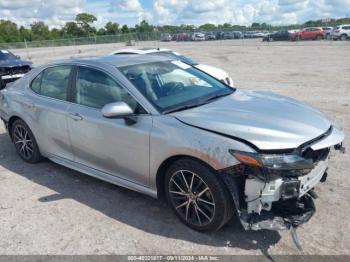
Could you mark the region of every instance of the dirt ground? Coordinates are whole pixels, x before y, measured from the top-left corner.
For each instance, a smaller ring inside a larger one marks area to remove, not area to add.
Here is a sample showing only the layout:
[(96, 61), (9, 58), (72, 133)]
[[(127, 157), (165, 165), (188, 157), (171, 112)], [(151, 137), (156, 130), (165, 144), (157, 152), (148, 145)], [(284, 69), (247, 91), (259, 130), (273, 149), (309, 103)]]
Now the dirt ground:
[[(201, 254), (299, 254), (292, 241), (289, 232), (272, 232), (268, 231), (246, 232), (241, 228), (237, 220), (233, 220), (218, 232), (206, 234), (195, 232), (182, 225), (165, 204), (143, 195), (104, 182), (46, 161), (36, 165), (26, 164), (18, 157), (1, 123), (0, 125), (0, 254)], [(348, 136), (350, 131), (350, 42), (314, 42), (261, 44), (255, 40), (247, 41), (227, 41), (192, 43), (147, 43), (138, 45), (169, 47), (188, 56), (201, 63), (219, 67), (227, 71), (233, 78), (238, 88), (268, 90), (300, 99), (316, 107), (344, 128)], [(349, 153), (334, 155), (330, 162), (328, 181), (318, 186), (317, 213), (308, 223), (298, 230), (305, 254), (350, 254), (350, 182), (348, 170), (350, 163)], [(70, 57), (105, 54), (124, 46), (115, 44), (108, 45), (12, 50), (24, 58), (31, 58), (35, 64), (41, 64), (50, 60)], [(344, 143), (349, 149), (349, 139)]]

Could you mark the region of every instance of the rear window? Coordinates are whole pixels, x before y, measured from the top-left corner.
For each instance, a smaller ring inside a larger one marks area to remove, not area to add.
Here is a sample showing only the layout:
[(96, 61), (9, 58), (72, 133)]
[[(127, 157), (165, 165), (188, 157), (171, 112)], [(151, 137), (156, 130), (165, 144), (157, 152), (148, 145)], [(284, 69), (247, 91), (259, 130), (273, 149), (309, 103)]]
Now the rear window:
[(71, 66), (67, 66), (57, 66), (46, 69), (37, 76), (32, 82), (30, 87), (34, 92), (44, 96), (56, 99), (62, 100), (66, 100), (70, 74), (71, 72)]

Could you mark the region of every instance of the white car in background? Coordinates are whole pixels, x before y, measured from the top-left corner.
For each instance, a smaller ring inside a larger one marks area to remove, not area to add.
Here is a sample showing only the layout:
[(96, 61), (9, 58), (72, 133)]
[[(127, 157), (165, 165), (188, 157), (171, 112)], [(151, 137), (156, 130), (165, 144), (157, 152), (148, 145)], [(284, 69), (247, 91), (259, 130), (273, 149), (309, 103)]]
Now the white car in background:
[(339, 39), (343, 41), (344, 41), (350, 38), (350, 24), (345, 24), (347, 25), (342, 25), (336, 26), (333, 30), (331, 34), (332, 39), (336, 39), (335, 40)]
[(205, 38), (205, 34), (201, 33), (194, 33), (191, 38), (193, 42), (194, 41), (203, 41), (207, 40)]
[(329, 26), (322, 27), (323, 31), (324, 29), (325, 35), (325, 39), (329, 39), (331, 38), (331, 34), (333, 30), (333, 27)]
[(156, 55), (168, 57), (173, 59), (178, 60), (184, 63), (192, 66), (210, 75), (224, 83), (229, 86), (233, 87), (234, 83), (232, 79), (228, 74), (228, 73), (218, 68), (207, 65), (197, 63), (185, 56), (169, 49), (151, 48), (143, 48), (141, 49), (123, 49), (112, 52), (111, 55), (134, 54)]

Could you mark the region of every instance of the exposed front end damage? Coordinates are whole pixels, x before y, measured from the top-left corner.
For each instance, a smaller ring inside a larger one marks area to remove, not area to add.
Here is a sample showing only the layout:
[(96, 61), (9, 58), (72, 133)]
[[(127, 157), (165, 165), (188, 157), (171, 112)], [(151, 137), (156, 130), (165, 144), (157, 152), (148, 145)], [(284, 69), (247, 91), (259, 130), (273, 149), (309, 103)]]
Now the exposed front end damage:
[[(230, 153), (238, 159), (242, 163), (232, 167), (220, 171), (233, 197), (239, 218), (243, 227), (247, 230), (258, 230), (262, 229), (277, 230), (294, 229), (303, 224), (309, 221), (316, 211), (313, 199), (317, 198), (314, 188), (320, 182), (325, 182), (327, 178), (328, 159), (331, 147), (343, 151), (344, 149), (341, 143), (344, 137), (339, 135), (334, 141), (327, 136), (332, 136), (332, 131), (325, 137), (303, 146), (289, 152), (272, 152), (260, 154), (245, 153), (232, 151)], [(321, 143), (327, 147), (321, 148), (314, 146), (317, 150), (311, 148), (316, 143)], [(324, 143), (323, 139), (328, 139), (329, 143)]]

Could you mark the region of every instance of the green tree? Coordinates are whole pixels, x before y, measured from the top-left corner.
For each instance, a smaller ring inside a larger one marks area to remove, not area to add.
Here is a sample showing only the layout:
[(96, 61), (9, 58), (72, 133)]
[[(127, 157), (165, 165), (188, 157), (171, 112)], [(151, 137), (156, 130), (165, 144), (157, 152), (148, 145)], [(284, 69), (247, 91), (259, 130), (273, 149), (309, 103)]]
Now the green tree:
[(107, 33), (106, 29), (105, 28), (101, 28), (97, 31), (97, 35), (106, 35)]
[(148, 21), (142, 20), (140, 23), (140, 24), (135, 25), (135, 30), (138, 32), (153, 32), (154, 28), (154, 27), (147, 22)]
[(253, 24), (252, 22), (251, 28), (257, 29), (260, 28), (260, 23), (254, 22)]
[(71, 37), (79, 37), (84, 35), (84, 32), (82, 28), (78, 27), (78, 25), (74, 22), (67, 22), (64, 27), (62, 31), (63, 31), (63, 33)]
[(32, 40), (32, 34), (31, 30), (26, 28), (22, 26), (19, 28), (20, 40), (21, 41), (25, 41), (23, 40), (30, 41)]
[(20, 41), (20, 35), (16, 24), (8, 20), (0, 20), (0, 35), (3, 40), (1, 41), (6, 42), (13, 42)]
[(124, 24), (121, 29), (122, 33), (129, 33), (130, 31), (127, 25), (125, 24)]
[(33, 38), (33, 40), (41, 40), (50, 39), (50, 32), (48, 27), (44, 22), (40, 21), (36, 22), (35, 21), (32, 25), (31, 23), (31, 30)]
[(117, 34), (119, 31), (119, 24), (117, 23), (108, 22), (105, 26), (106, 34)]
[(90, 35), (92, 33), (96, 32), (96, 29), (90, 25), (93, 23), (98, 20), (97, 19), (94, 15), (86, 13), (81, 13), (77, 15), (76, 16), (75, 20), (78, 25), (82, 28), (86, 35)]
[(199, 25), (199, 29), (206, 31), (212, 31), (217, 29), (216, 25), (208, 23), (204, 24), (200, 26)]

